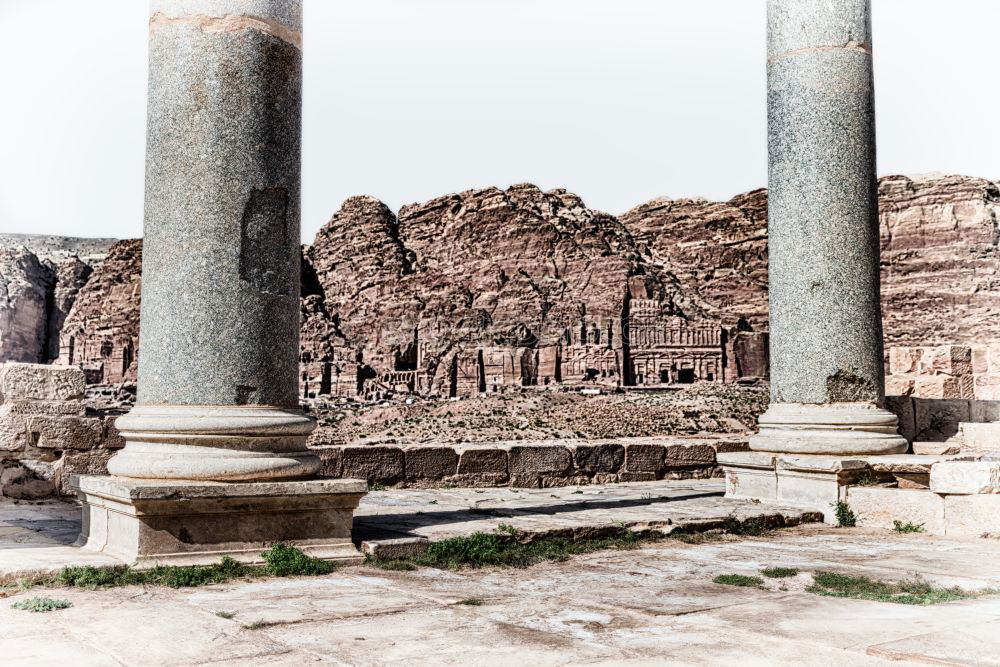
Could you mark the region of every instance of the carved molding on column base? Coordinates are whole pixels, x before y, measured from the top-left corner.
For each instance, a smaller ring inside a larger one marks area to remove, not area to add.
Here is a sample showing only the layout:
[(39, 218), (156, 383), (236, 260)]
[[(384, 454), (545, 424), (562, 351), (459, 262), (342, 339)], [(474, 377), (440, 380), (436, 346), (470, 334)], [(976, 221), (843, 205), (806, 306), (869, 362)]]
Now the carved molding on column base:
[(74, 475), (71, 482), (83, 504), (83, 525), (76, 546), (108, 554), (134, 566), (211, 564), (227, 556), (246, 563), (260, 563), (260, 553), (276, 542), (290, 543), (313, 557), (357, 564), (363, 559), (351, 541), (353, 513), (368, 487), (365, 481), (321, 478), (307, 481), (242, 483), (182, 482), (125, 479), (119, 477)]
[(749, 439), (750, 449), (754, 451), (832, 456), (855, 456), (906, 453), (909, 444), (898, 432), (898, 419), (893, 413), (868, 403), (803, 404), (793, 403), (772, 403), (759, 420), (760, 432)]
[(126, 442), (126, 447), (108, 462), (108, 470), (112, 475), (135, 479), (212, 481), (256, 481), (302, 479), (314, 475), (320, 468), (320, 459), (306, 448), (306, 441), (314, 426), (314, 420), (297, 410), (257, 406), (229, 406), (139, 405), (115, 422)]

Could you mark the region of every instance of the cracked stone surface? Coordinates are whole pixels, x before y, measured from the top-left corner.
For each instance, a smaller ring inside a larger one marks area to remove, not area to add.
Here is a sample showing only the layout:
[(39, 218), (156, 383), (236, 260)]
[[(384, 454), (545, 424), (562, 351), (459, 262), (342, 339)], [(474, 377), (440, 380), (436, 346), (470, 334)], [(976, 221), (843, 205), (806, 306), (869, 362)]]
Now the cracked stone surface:
[[(861, 665), (934, 663), (988, 665), (1000, 648), (1000, 601), (995, 596), (925, 608), (815, 596), (805, 591), (811, 572), (826, 570), (890, 579), (917, 574), (937, 584), (983, 590), (1000, 584), (995, 540), (960, 541), (864, 529), (845, 530), (814, 524), (785, 529), (760, 538), (726, 538), (695, 545), (669, 540), (626, 551), (603, 551), (523, 569), (387, 572), (368, 567), (345, 568), (325, 577), (251, 580), (192, 589), (131, 587), (101, 591), (50, 589), (43, 594), (72, 601), (72, 608), (44, 615), (12, 610), (10, 603), (39, 593), (19, 592), (0, 602), (1, 650), (10, 666), (69, 661), (83, 665), (300, 664), (365, 665), (500, 665), (517, 661), (535, 665), (610, 664), (801, 664), (805, 655), (814, 664)], [(365, 509), (368, 516), (382, 508), (420, 512), (436, 494), (439, 508), (463, 505), (455, 498), (472, 492), (379, 491)], [(25, 522), (50, 520), (71, 523), (71, 504), (16, 505), (0, 504), (4, 532), (15, 513)], [(799, 567), (803, 572), (791, 579), (766, 581), (766, 591), (712, 584), (718, 574), (756, 575), (762, 567)], [(493, 505), (504, 499), (488, 492), (482, 504)], [(663, 506), (652, 502), (647, 511), (663, 516)], [(577, 514), (563, 498), (564, 516)], [(12, 547), (5, 536), (0, 555)], [(541, 490), (530, 500), (543, 503)], [(627, 485), (635, 490), (653, 485)], [(473, 598), (481, 605), (462, 604)]]

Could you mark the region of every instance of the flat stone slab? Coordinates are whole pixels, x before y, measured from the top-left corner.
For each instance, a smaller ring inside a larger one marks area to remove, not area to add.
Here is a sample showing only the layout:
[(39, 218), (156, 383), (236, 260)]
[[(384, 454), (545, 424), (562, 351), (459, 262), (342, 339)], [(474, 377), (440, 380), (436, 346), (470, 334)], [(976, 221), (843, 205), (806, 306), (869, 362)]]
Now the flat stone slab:
[(962, 495), (985, 494), (1000, 494), (1000, 462), (984, 461), (977, 462), (963, 461), (950, 461), (935, 464), (931, 469), (930, 478), (930, 489), (934, 492), (940, 494), (958, 494)]
[(933, 465), (941, 462), (957, 460), (975, 460), (978, 456), (974, 454), (933, 455), (935, 456), (910, 454), (911, 455), (896, 455), (872, 457), (866, 460), (875, 472), (929, 474)]
[[(24, 591), (3, 600), (0, 609), (6, 663), (96, 665), (290, 665), (316, 664), (383, 665), (620, 665), (797, 665), (990, 664), (1000, 652), (1000, 598), (985, 598), (924, 607), (822, 597), (806, 592), (812, 573), (823, 570), (890, 580), (919, 576), (935, 584), (977, 590), (1000, 586), (1000, 565), (994, 540), (960, 541), (861, 528), (842, 529), (812, 524), (779, 531), (762, 538), (728, 538), (693, 545), (670, 539), (626, 551), (608, 550), (526, 568), (496, 569), (385, 571), (366, 566), (343, 568), (327, 576), (259, 579), (196, 588), (128, 587), (107, 590), (63, 589)], [(799, 567), (798, 577), (766, 581), (767, 590), (718, 585), (711, 580), (722, 573), (758, 576), (763, 567)], [(12, 609), (10, 604), (41, 594), (70, 601), (74, 606), (54, 613), (35, 614)], [(1, 500), (0, 526), (12, 504)]]

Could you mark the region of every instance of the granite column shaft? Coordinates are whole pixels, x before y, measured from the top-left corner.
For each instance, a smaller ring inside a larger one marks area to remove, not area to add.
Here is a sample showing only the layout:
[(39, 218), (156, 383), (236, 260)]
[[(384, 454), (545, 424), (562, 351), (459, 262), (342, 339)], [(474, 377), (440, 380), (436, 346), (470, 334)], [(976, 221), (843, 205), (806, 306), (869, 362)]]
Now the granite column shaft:
[(768, 0), (769, 291), (770, 311), (771, 406), (760, 420), (760, 433), (750, 441), (754, 450), (811, 454), (877, 454), (905, 451), (906, 441), (897, 435), (897, 418), (884, 409), (884, 373), (880, 292), (879, 243), (870, 0)]
[(135, 409), (117, 422), (128, 446), (108, 464), (111, 474), (134, 478), (234, 481), (300, 478), (314, 474), (320, 463), (304, 446), (314, 423), (298, 409), (301, 86), (301, 0), (152, 0), (150, 24), (148, 120), (138, 399)]

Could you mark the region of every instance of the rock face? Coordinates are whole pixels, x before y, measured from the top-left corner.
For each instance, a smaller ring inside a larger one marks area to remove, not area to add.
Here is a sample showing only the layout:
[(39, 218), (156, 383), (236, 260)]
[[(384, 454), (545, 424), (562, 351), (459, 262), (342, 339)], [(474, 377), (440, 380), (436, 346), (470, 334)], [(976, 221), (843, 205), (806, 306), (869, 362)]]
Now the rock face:
[(710, 315), (728, 324), (734, 324), (743, 318), (755, 329), (766, 329), (768, 317), (767, 304), (767, 190), (760, 189), (736, 196), (727, 202), (714, 202), (703, 199), (657, 199), (634, 208), (621, 216), (621, 222), (653, 260), (661, 263), (677, 276), (684, 291), (701, 296)]
[(889, 176), (880, 180), (883, 305), (886, 345), (939, 345), (953, 343), (987, 343), (1000, 340), (1000, 196), (1000, 185), (983, 179), (954, 176), (929, 176), (921, 177)]
[[(588, 381), (612, 386), (723, 379), (724, 345), (718, 321), (707, 320), (702, 304), (685, 293), (674, 275), (644, 258), (632, 236), (615, 217), (588, 209), (579, 197), (563, 190), (545, 192), (529, 184), (503, 190), (492, 188), (464, 192), (402, 208), (397, 219), (383, 203), (368, 197), (351, 198), (321, 231), (306, 255), (339, 339), (336, 369), (355, 363), (359, 385), (374, 392), (406, 390), (445, 397), (497, 391), (506, 386)], [(304, 339), (303, 347), (318, 348), (314, 340)]]
[(40, 262), (36, 256), (25, 248), (0, 249), (0, 360), (6, 360), (33, 363), (45, 361), (48, 344), (49, 298), (55, 283), (55, 277), (51, 269)]
[(81, 366), (87, 375), (88, 384), (105, 384), (136, 381), (142, 249), (141, 240), (128, 240), (118, 242), (110, 248), (107, 258), (94, 272), (75, 300), (74, 306), (61, 329), (59, 351), (59, 364)]
[[(1000, 249), (1000, 185), (983, 179), (953, 175), (914, 177), (894, 175), (879, 179), (883, 314), (886, 348), (896, 345), (934, 345), (960, 342), (985, 343), (1000, 340)], [(707, 311), (720, 319), (744, 317), (758, 330), (767, 326), (767, 190), (755, 190), (723, 203), (700, 200), (654, 200), (622, 215), (622, 223), (651, 254), (651, 258), (669, 268), (680, 279), (682, 288), (708, 304)]]
[(36, 363), (51, 361), (58, 356), (59, 333), (79, 290), (86, 282), (94, 266), (102, 262), (112, 240), (12, 234), (0, 234), (0, 361), (18, 361)]

